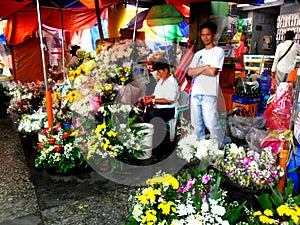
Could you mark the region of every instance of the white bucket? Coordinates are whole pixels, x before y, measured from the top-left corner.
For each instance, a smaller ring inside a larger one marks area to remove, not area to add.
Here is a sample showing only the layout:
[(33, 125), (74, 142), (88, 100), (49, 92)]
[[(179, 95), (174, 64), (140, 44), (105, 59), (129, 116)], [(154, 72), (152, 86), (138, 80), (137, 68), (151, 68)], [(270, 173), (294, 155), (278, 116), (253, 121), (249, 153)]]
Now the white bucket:
[(142, 160), (151, 158), (152, 154), (152, 144), (154, 131), (154, 127), (152, 124), (148, 123), (137, 123), (133, 125), (136, 127), (140, 127), (144, 130), (142, 130), (137, 133), (141, 134), (145, 134), (145, 136), (143, 138), (141, 145), (142, 145), (144, 149), (143, 150), (145, 151), (144, 155), (138, 157), (138, 159), (140, 159)]

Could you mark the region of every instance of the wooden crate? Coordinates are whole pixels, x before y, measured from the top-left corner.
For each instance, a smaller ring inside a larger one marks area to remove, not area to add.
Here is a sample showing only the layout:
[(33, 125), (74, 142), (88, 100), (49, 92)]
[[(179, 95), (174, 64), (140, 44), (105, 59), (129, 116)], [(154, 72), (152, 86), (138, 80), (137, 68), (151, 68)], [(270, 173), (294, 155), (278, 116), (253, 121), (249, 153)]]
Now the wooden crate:
[[(227, 111), (231, 110), (232, 108), (232, 96), (234, 95), (235, 91), (234, 89), (222, 89), (222, 92), (224, 99), (226, 110)], [(221, 107), (220, 109), (222, 111), (223, 111)]]
[(237, 107), (235, 106), (240, 106), (244, 108), (245, 110), (249, 112), (250, 116), (256, 116), (257, 111), (257, 107), (258, 103), (252, 104), (243, 104), (235, 102), (232, 103), (232, 108)]

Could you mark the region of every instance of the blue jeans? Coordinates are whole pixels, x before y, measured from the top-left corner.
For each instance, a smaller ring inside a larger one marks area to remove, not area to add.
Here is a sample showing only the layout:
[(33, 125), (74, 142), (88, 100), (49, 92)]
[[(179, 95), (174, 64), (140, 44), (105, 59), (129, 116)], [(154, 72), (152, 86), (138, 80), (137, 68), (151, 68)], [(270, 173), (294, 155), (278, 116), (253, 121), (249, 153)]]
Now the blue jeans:
[(194, 129), (195, 134), (201, 139), (205, 137), (205, 127), (207, 128), (212, 136), (216, 137), (219, 145), (220, 146), (222, 145), (225, 134), (222, 128), (218, 122), (217, 101), (217, 97), (215, 96), (199, 95), (193, 95), (195, 96), (191, 96), (191, 123)]

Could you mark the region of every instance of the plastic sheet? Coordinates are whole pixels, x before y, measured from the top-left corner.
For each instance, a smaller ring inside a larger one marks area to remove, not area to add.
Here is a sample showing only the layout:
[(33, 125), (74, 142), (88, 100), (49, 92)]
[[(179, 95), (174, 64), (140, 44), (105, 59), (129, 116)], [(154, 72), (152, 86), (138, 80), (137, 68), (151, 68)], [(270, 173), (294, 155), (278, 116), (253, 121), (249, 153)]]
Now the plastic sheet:
[(266, 120), (262, 117), (246, 117), (234, 115), (235, 116), (232, 116), (228, 117), (228, 122), (230, 129), (231, 135), (236, 138), (241, 139), (245, 139), (245, 137), (249, 131), (252, 127), (257, 128), (264, 128), (265, 126)]
[(261, 146), (261, 142), (267, 137), (268, 133), (268, 131), (260, 129), (259, 129), (252, 127), (247, 134), (246, 133), (245, 139), (249, 146), (251, 150), (255, 151), (256, 152), (261, 153), (262, 149)]
[(118, 95), (117, 100), (119, 103), (132, 105), (133, 104), (137, 102), (140, 97), (144, 95), (145, 85), (141, 83), (136, 81), (132, 81), (121, 88), (119, 96)]
[(277, 91), (273, 100), (267, 107), (267, 108), (264, 113), (263, 116), (266, 120), (266, 128), (269, 130), (288, 130), (289, 128), (291, 113), (292, 108), (293, 104), (293, 99), (291, 89), (292, 91), (292, 84), (290, 83), (282, 82), (277, 89)]

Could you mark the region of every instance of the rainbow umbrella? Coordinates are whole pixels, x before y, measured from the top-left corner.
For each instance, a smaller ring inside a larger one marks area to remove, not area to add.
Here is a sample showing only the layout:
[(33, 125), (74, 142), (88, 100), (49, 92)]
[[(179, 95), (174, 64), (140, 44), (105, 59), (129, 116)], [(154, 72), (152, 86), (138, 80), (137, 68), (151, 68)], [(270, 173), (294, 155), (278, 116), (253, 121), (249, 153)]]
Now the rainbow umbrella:
[(134, 18), (130, 20), (127, 26), (130, 29), (134, 29), (134, 25), (136, 20), (136, 29), (141, 29), (145, 24), (149, 27), (166, 40), (171, 42), (178, 41), (182, 40), (183, 37), (188, 37), (189, 29), (188, 19), (189, 13), (189, 8), (186, 6), (178, 6), (176, 7), (171, 4), (163, 4), (161, 5), (155, 5), (150, 8), (139, 13)]

